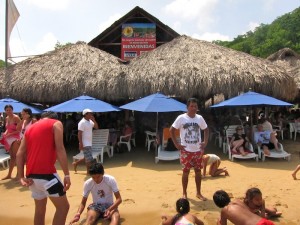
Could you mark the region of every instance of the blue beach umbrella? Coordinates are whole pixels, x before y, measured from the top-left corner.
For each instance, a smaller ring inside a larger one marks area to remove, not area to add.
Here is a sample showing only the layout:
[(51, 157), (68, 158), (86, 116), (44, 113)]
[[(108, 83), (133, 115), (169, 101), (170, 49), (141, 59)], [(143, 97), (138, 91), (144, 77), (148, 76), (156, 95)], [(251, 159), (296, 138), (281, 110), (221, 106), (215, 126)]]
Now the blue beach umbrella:
[(67, 101), (51, 107), (44, 110), (45, 111), (62, 112), (60, 113), (69, 112), (81, 112), (86, 108), (90, 109), (94, 112), (104, 112), (119, 111), (121, 110), (117, 107), (105, 102), (92, 97), (86, 95), (82, 95), (82, 96), (77, 97)]
[(124, 109), (137, 111), (144, 112), (156, 112), (157, 114), (156, 127), (156, 133), (158, 129), (158, 113), (161, 112), (170, 112), (183, 111), (187, 111), (187, 109), (186, 105), (170, 97), (164, 95), (160, 93), (156, 93), (137, 100), (127, 104), (120, 106), (120, 108)]
[(245, 106), (243, 107), (250, 106), (292, 106), (293, 104), (279, 100), (275, 98), (255, 92), (250, 91), (235, 97), (229, 99), (219, 103), (212, 106), (211, 105), (212, 108), (223, 107), (230, 107)]
[(186, 105), (170, 97), (164, 95), (160, 93), (156, 93), (137, 100), (127, 104), (120, 106), (120, 108), (130, 110), (145, 112), (158, 112), (156, 113), (163, 112), (184, 111), (186, 111), (187, 110)]
[(28, 105), (24, 103), (23, 103), (11, 98), (2, 98), (4, 99), (0, 99), (0, 112), (5, 112), (4, 107), (7, 105), (12, 105), (13, 107), (13, 112), (16, 113), (20, 113), (23, 109), (24, 108), (29, 108), (31, 109), (33, 114), (38, 114), (42, 113), (42, 110), (36, 108)]

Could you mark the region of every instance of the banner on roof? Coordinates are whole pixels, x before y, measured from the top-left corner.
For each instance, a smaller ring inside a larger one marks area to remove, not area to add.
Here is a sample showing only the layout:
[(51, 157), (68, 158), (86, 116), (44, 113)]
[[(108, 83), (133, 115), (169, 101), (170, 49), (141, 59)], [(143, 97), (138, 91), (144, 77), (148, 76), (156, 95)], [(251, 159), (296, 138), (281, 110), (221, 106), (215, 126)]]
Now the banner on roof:
[(125, 60), (129, 60), (138, 56), (144, 52), (150, 51), (156, 48), (156, 24), (154, 23), (128, 23), (122, 25), (121, 55), (121, 59)]

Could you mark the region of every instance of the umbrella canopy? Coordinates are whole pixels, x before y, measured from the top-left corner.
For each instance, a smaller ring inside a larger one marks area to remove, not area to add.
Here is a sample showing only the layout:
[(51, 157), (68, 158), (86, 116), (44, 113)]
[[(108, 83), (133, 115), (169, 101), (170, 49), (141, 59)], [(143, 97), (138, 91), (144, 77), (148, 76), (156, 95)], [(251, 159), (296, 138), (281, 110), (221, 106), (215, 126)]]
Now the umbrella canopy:
[(118, 58), (108, 53), (88, 45), (82, 42), (65, 46), (56, 50), (31, 58), (25, 60), (0, 71), (0, 97), (9, 95), (22, 101), (36, 102), (44, 104), (56, 104), (78, 96), (84, 93), (94, 96), (99, 99), (109, 100), (113, 100), (122, 98), (126, 98), (127, 88), (123, 68), (124, 66)]
[(246, 106), (292, 106), (293, 104), (288, 103), (269, 96), (250, 91), (248, 92), (240, 95), (224, 101), (210, 107), (218, 108), (216, 107), (227, 107)]
[(19, 113), (25, 108), (29, 108), (31, 109), (33, 114), (37, 114), (42, 113), (42, 110), (40, 110), (34, 107), (28, 105), (24, 103), (23, 103), (11, 98), (2, 98), (4, 99), (0, 99), (0, 112), (5, 112), (4, 107), (7, 105), (12, 105), (13, 107), (13, 112), (18, 113)]
[(92, 97), (86, 95), (82, 95), (82, 96), (77, 97), (57, 105), (53, 106), (49, 108), (45, 109), (45, 111), (64, 112), (81, 112), (86, 108), (90, 109), (94, 112), (103, 112), (120, 111), (119, 108), (110, 104)]
[(170, 97), (164, 95), (160, 93), (157, 93), (132, 102), (124, 105), (120, 106), (120, 108), (125, 109), (144, 112), (163, 112), (182, 111), (186, 111), (186, 105)]
[(151, 51), (144, 53), (131, 61), (128, 67), (127, 83), (129, 87), (129, 96), (136, 98), (141, 96), (145, 96), (158, 90), (170, 96), (180, 96), (183, 100), (193, 96), (203, 99), (206, 99), (217, 94), (223, 94), (226, 96), (235, 96), (241, 91), (252, 89), (258, 92), (287, 100), (293, 100), (297, 93), (296, 84), (292, 76), (282, 67), (275, 65), (268, 60), (252, 56), (248, 54), (224, 47), (208, 42), (199, 40), (186, 36), (181, 36), (167, 43), (162, 45)]

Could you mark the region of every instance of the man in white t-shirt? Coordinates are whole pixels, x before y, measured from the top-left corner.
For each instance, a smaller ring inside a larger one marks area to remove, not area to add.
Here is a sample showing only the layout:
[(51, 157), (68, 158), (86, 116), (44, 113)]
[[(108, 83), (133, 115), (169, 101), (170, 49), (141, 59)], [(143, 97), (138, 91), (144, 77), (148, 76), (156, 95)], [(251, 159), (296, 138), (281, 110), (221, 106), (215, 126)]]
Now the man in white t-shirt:
[(276, 137), (276, 131), (266, 130), (264, 130), (264, 128), (263, 124), (258, 124), (257, 126), (257, 130), (254, 134), (254, 137), (255, 143), (263, 149), (265, 155), (270, 155), (270, 149), (274, 149), (277, 151), (279, 151), (278, 140)]
[[(201, 179), (202, 157), (204, 153), (204, 150), (208, 142), (209, 130), (207, 125), (204, 119), (201, 115), (196, 114), (198, 110), (198, 101), (194, 98), (190, 98), (187, 102), (187, 112), (177, 117), (170, 129), (171, 137), (177, 149), (180, 150), (180, 161), (182, 165), (183, 172), (182, 176), (183, 198), (187, 198), (187, 190), (189, 173), (191, 168), (193, 167), (195, 172), (195, 178), (197, 194), (196, 195), (199, 199), (204, 201), (207, 200), (201, 193)], [(181, 143), (177, 143), (175, 133), (176, 128), (180, 130), (180, 135)], [(201, 130), (204, 130), (204, 140), (202, 143), (201, 134)]]
[(77, 166), (81, 161), (85, 160), (86, 165), (87, 169), (87, 174), (90, 166), (93, 161), (92, 150), (92, 142), (93, 128), (98, 129), (99, 127), (94, 117), (92, 110), (88, 109), (84, 109), (82, 113), (83, 117), (78, 124), (78, 131), (79, 151), (83, 151), (84, 157), (84, 159), (73, 162), (74, 170), (76, 174), (77, 170)]
[[(111, 220), (110, 225), (115, 225), (119, 224), (120, 216), (118, 209), (118, 206), (121, 204), (122, 200), (115, 178), (112, 176), (104, 174), (104, 169), (102, 163), (96, 163), (90, 166), (89, 173), (91, 177), (85, 181), (83, 189), (83, 196), (80, 205), (76, 214), (70, 224), (72, 224), (79, 221), (81, 213), (84, 211), (89, 194), (91, 193), (94, 202), (87, 207), (87, 216), (85, 224), (96, 224), (96, 221), (100, 218), (109, 219)], [(116, 199), (114, 202), (114, 195)]]

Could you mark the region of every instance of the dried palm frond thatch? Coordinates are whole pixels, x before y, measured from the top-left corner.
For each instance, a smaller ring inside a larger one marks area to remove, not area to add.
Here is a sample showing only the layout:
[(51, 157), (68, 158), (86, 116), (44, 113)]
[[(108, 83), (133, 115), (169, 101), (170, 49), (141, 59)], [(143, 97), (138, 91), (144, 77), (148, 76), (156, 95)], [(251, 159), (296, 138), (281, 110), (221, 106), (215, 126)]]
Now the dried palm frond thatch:
[(277, 65), (279, 65), (285, 67), (287, 71), (291, 72), (290, 73), (294, 78), (297, 84), (298, 89), (300, 89), (300, 55), (291, 49), (287, 48), (283, 48), (266, 58)]
[(114, 100), (121, 97), (126, 97), (127, 91), (127, 86), (123, 69), (124, 65), (120, 63), (118, 58), (96, 48), (90, 46), (82, 42), (66, 46), (39, 56), (27, 59), (8, 68), (0, 71), (0, 81), (1, 89), (0, 94), (3, 98), (7, 95), (13, 98), (26, 102), (51, 103), (58, 103), (81, 95), (85, 93), (96, 98), (107, 100)]
[(223, 94), (229, 97), (236, 95), (241, 92), (247, 91), (251, 88), (254, 91), (282, 99), (291, 100), (296, 96), (296, 85), (294, 79), (288, 74), (284, 68), (275, 65), (267, 60), (251, 56), (251, 55), (233, 50), (204, 41), (194, 39), (187, 36), (181, 36), (149, 52), (145, 53), (130, 62), (128, 69), (128, 82), (130, 94), (129, 95), (135, 98), (159, 91), (165, 94), (185, 98), (192, 96), (197, 96), (205, 99), (217, 94)]

